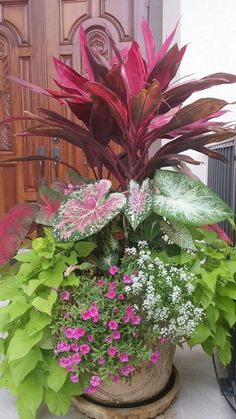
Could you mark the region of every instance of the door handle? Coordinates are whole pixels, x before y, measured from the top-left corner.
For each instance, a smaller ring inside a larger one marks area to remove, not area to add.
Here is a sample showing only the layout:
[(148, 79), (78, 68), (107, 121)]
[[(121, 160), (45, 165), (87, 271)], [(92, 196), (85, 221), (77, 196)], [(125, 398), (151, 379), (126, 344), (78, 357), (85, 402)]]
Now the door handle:
[(55, 177), (57, 180), (59, 176), (58, 175), (58, 163), (60, 159), (60, 157), (61, 151), (59, 146), (55, 146), (54, 148), (53, 146), (53, 151), (52, 153), (54, 161), (54, 171)]
[[(39, 160), (39, 175), (40, 173), (39, 181), (39, 185), (41, 186), (46, 185), (46, 180), (44, 175), (45, 173), (44, 160)], [(41, 145), (40, 145), (38, 149), (38, 155), (44, 157), (42, 156), (46, 156), (46, 150), (45, 146)]]

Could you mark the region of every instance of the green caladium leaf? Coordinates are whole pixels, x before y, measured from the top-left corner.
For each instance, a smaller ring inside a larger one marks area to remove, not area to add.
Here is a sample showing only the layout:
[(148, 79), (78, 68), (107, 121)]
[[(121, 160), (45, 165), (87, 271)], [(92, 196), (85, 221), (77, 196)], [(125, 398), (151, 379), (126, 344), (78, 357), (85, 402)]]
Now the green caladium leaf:
[(119, 255), (120, 254), (111, 252), (111, 253), (107, 254), (109, 255), (102, 256), (98, 259), (97, 264), (98, 268), (105, 271), (108, 271), (110, 267), (117, 264), (119, 260)]
[(75, 244), (75, 249), (77, 250), (79, 258), (80, 257), (85, 257), (89, 256), (92, 252), (97, 246), (96, 243), (92, 242), (91, 242), (82, 241)]
[(228, 218), (232, 215), (232, 209), (212, 191), (201, 182), (197, 181), (177, 172), (165, 170), (156, 171), (154, 178), (154, 183), (158, 189), (158, 193), (154, 193), (154, 212), (165, 217), (170, 220), (197, 226), (207, 224), (213, 224)]
[(138, 227), (139, 224), (147, 218), (150, 214), (152, 209), (153, 201), (153, 196), (152, 192), (150, 188), (150, 179), (145, 179), (141, 186), (135, 180), (131, 180), (128, 187), (128, 194), (127, 203), (125, 208), (124, 213), (134, 230)]
[(196, 250), (192, 237), (189, 231), (185, 225), (175, 222), (168, 223), (163, 221), (160, 222), (162, 229), (171, 241), (179, 246), (184, 249)]
[(90, 236), (99, 231), (109, 222), (119, 214), (124, 207), (126, 203), (125, 195), (121, 193), (113, 193), (109, 194), (112, 185), (109, 180), (103, 179), (95, 183), (82, 187), (80, 191), (75, 192), (68, 196), (62, 204), (57, 214), (54, 219), (54, 234), (57, 241), (76, 241)]

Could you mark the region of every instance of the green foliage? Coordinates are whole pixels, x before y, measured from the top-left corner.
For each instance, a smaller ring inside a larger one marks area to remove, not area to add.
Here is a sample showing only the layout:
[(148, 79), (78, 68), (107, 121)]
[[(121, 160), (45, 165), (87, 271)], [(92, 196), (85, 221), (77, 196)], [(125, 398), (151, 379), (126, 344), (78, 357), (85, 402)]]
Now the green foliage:
[(224, 365), (228, 364), (231, 359), (231, 328), (236, 322), (236, 249), (227, 245), (226, 243), (216, 238), (215, 234), (210, 233), (199, 229), (198, 233), (203, 240), (195, 241), (197, 248), (197, 252), (194, 257), (195, 261), (194, 263), (199, 262), (197, 271), (198, 275), (197, 286), (195, 294), (195, 303), (201, 305), (205, 310), (205, 317), (203, 322), (195, 332), (188, 342), (190, 346), (200, 343), (205, 351), (210, 355), (213, 353), (214, 348), (218, 348), (219, 358)]
[(75, 247), (73, 243), (55, 243), (51, 229), (45, 229), (46, 236), (32, 240), (32, 249), (27, 252), (21, 253), (16, 256), (17, 263), (14, 267), (6, 266), (0, 271), (1, 276), (0, 289), (0, 300), (9, 300), (9, 304), (0, 308), (0, 328), (2, 332), (8, 332), (8, 336), (0, 341), (0, 352), (6, 357), (0, 366), (0, 386), (5, 386), (18, 397), (17, 404), (20, 419), (35, 419), (37, 410), (42, 401), (46, 402), (51, 412), (55, 414), (64, 415), (70, 406), (72, 395), (76, 389), (78, 395), (81, 391), (80, 385), (73, 387), (66, 385), (67, 373), (59, 365), (55, 359), (53, 350), (54, 344), (51, 333), (52, 309), (58, 299), (58, 293), (54, 290), (61, 287), (79, 286), (79, 278), (73, 273), (66, 277), (64, 275), (65, 270), (74, 264), (83, 265), (83, 257), (88, 256), (95, 249), (96, 244), (92, 242), (78, 242)]

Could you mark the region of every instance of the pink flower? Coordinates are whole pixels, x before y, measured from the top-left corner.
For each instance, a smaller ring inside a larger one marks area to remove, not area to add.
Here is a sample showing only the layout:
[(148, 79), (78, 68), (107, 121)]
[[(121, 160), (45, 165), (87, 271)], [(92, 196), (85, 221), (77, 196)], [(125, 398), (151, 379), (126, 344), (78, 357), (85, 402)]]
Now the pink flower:
[(79, 382), (79, 378), (77, 374), (73, 374), (70, 376), (70, 380), (75, 383), (78, 383)]
[(112, 310), (112, 311), (115, 315), (118, 311), (117, 307), (113, 307)]
[(112, 291), (116, 290), (116, 287), (117, 285), (115, 281), (113, 281), (111, 282), (110, 283), (108, 288), (110, 292), (111, 291), (114, 290)]
[(80, 344), (80, 352), (85, 355), (89, 353), (91, 350), (90, 346), (86, 344), (82, 344), (81, 346)]
[(72, 345), (71, 343), (71, 349), (72, 351), (77, 352), (79, 351), (79, 347), (77, 343), (73, 343)]
[(84, 321), (88, 320), (92, 317), (91, 316), (90, 310), (85, 310), (87, 311), (82, 312), (81, 316)]
[(116, 274), (119, 272), (119, 268), (117, 266), (113, 266), (109, 268), (109, 273), (114, 276)]
[(167, 341), (168, 340), (164, 337), (160, 337), (159, 339), (159, 343), (161, 344), (165, 344)]
[(89, 310), (90, 314), (91, 317), (93, 318), (98, 317), (99, 313), (98, 308), (96, 304), (97, 303), (93, 303)]
[(90, 342), (93, 342), (94, 338), (92, 335), (88, 335), (90, 336), (87, 336), (87, 340)]
[(70, 351), (71, 347), (71, 345), (67, 342), (60, 342), (58, 343), (56, 348), (58, 353), (61, 352), (65, 352)]
[(98, 387), (100, 384), (101, 380), (99, 376), (97, 376), (93, 375), (90, 380), (90, 383), (92, 387)]
[(160, 352), (153, 352), (150, 357), (150, 361), (154, 364), (156, 364), (158, 361), (160, 357)]
[(81, 362), (81, 358), (79, 354), (77, 353), (76, 353), (72, 355), (73, 363), (78, 364)]
[(132, 316), (134, 313), (134, 308), (132, 306), (128, 306), (126, 309), (126, 315), (128, 316)]
[(119, 356), (120, 361), (123, 362), (128, 362), (129, 361), (129, 357), (127, 353), (123, 352), (121, 352)]
[(118, 297), (119, 302), (120, 301), (124, 300), (124, 298), (125, 298), (123, 294), (119, 294)]
[(95, 316), (93, 319), (93, 323), (98, 323), (99, 319), (99, 316)]
[(97, 391), (97, 387), (93, 387), (92, 386), (88, 387), (85, 387), (84, 389), (84, 393), (87, 394), (91, 394), (96, 392)]
[(60, 295), (60, 300), (62, 301), (66, 301), (70, 300), (71, 295), (69, 291), (63, 291)]
[(78, 339), (84, 336), (86, 332), (85, 329), (81, 328), (65, 328), (63, 331), (65, 337), (73, 339)]
[(111, 337), (110, 336), (106, 336), (104, 340), (105, 340), (106, 343), (111, 343), (112, 341)]
[(132, 316), (131, 319), (131, 323), (134, 325), (139, 325), (141, 321), (141, 320), (140, 316)]
[(120, 332), (118, 331), (116, 331), (112, 333), (112, 339), (117, 340), (119, 340), (121, 336)]
[(120, 377), (118, 373), (117, 372), (114, 376), (113, 380), (116, 384), (120, 379)]
[(71, 316), (70, 315), (68, 312), (65, 312), (63, 315), (64, 318), (67, 319)]
[(86, 331), (84, 328), (78, 328), (74, 329), (74, 337), (75, 339), (79, 339), (85, 335)]
[(125, 315), (122, 319), (125, 324), (126, 324), (130, 321), (130, 317), (126, 315), (126, 317)]
[(69, 357), (66, 357), (59, 359), (59, 363), (62, 368), (71, 368), (73, 364), (73, 360), (72, 356), (67, 356)]
[(114, 299), (116, 295), (115, 291), (112, 290), (110, 291), (106, 294), (106, 296), (109, 300), (110, 299)]
[(109, 329), (113, 330), (117, 330), (118, 328), (118, 322), (115, 320), (110, 320), (108, 324)]
[(121, 373), (123, 376), (127, 376), (132, 373), (135, 369), (134, 368), (131, 364), (128, 364), (121, 368)]
[(112, 357), (115, 357), (117, 353), (117, 351), (116, 347), (112, 346), (110, 346), (108, 350), (108, 355)]
[(123, 275), (123, 282), (127, 284), (130, 284), (132, 281), (131, 276), (127, 274)]
[(98, 280), (97, 284), (99, 287), (103, 287), (105, 285), (105, 281), (103, 279), (99, 279), (101, 280)]
[(101, 365), (105, 364), (105, 362), (106, 362), (104, 358), (99, 358), (98, 360), (98, 364)]

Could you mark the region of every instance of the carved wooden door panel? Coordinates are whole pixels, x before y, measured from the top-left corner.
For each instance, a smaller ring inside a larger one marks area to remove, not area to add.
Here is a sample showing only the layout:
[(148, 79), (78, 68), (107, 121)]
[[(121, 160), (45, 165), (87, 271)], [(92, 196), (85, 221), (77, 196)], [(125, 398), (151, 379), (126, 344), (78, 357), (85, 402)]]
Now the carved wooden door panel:
[[(48, 84), (51, 88), (55, 87), (53, 80), (56, 76), (52, 60), (52, 55), (56, 56), (79, 72), (85, 73), (84, 65), (82, 59), (79, 43), (79, 27), (81, 22), (87, 34), (89, 46), (98, 50), (106, 58), (111, 58), (112, 54), (111, 44), (105, 30), (105, 26), (107, 26), (118, 46), (123, 48), (129, 45), (134, 38), (135, 20), (137, 12), (136, 8), (138, 7), (140, 13), (144, 14), (146, 1), (142, 0), (137, 1), (135, 0), (51, 0), (46, 2), (46, 27), (48, 43), (47, 48), (48, 70)], [(55, 153), (60, 149), (61, 158), (68, 161), (72, 166), (76, 166), (83, 175), (92, 176), (86, 162), (84, 155), (73, 146), (66, 144), (63, 140), (59, 140), (58, 144), (52, 145), (51, 153)], [(57, 111), (62, 110), (61, 106), (50, 101), (50, 108)], [(66, 170), (61, 165), (59, 171), (60, 177), (65, 176)], [(64, 110), (66, 117), (71, 117), (69, 111)]]
[[(106, 58), (110, 58), (112, 53), (110, 42), (104, 30), (104, 24), (108, 27), (118, 45), (126, 47), (134, 37), (139, 38), (139, 24), (141, 16), (146, 14), (146, 0), (0, 0), (0, 120), (22, 115), (25, 110), (37, 113), (40, 106), (63, 112), (70, 117), (69, 112), (47, 97), (37, 95), (9, 80), (6, 76), (11, 75), (19, 77), (41, 86), (55, 87), (53, 80), (56, 76), (51, 57), (56, 56), (79, 71), (85, 72), (79, 45), (78, 34), (79, 27), (82, 22), (87, 33), (90, 46), (99, 50)], [(24, 155), (36, 155), (39, 151), (48, 156), (57, 156), (76, 167), (85, 175), (92, 176), (82, 153), (73, 146), (66, 144), (63, 140), (38, 137), (30, 138), (15, 137), (15, 133), (21, 131), (24, 126), (21, 121), (17, 121), (13, 126), (0, 126), (0, 215), (7, 211), (11, 206), (17, 203), (36, 200), (40, 178), (44, 177), (45, 182), (50, 184), (56, 176), (65, 177), (67, 170), (60, 165), (55, 168), (54, 164), (47, 162), (40, 168), (39, 162), (35, 163), (10, 162), (2, 163), (2, 161)]]

